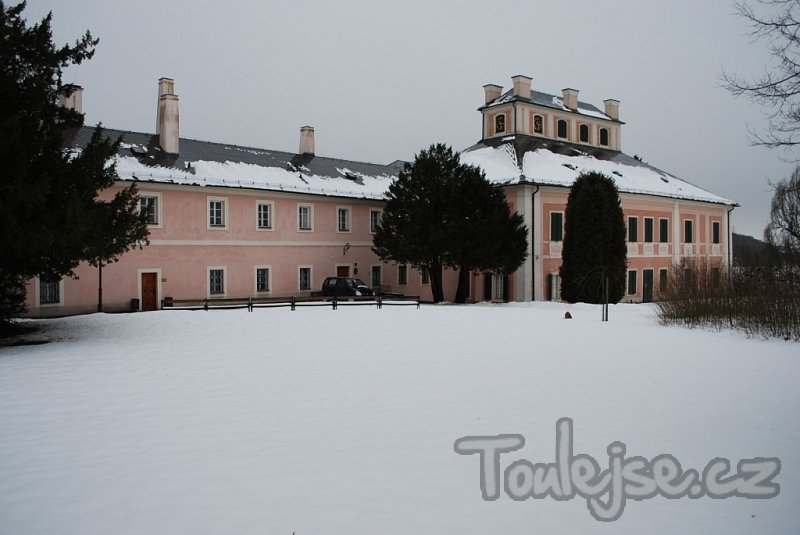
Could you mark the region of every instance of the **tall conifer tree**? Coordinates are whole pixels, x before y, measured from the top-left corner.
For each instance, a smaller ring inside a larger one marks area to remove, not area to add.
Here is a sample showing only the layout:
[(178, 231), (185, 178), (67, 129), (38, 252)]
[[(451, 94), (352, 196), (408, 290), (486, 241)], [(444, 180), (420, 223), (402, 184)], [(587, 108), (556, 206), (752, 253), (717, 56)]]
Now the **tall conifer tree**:
[(616, 303), (623, 298), (627, 266), (627, 254), (624, 218), (617, 188), (612, 179), (600, 173), (593, 172), (580, 175), (572, 185), (568, 198), (565, 215), (565, 229), (562, 252), (561, 281), (561, 298), (569, 302), (603, 303), (606, 295), (605, 285), (608, 285), (608, 303)]

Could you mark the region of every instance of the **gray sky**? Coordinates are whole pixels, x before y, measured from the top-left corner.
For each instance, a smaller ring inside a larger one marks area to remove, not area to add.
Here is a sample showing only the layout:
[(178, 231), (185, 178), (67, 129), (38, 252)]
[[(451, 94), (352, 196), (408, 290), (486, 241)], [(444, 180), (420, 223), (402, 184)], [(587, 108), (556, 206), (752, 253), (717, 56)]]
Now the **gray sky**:
[(620, 100), (623, 151), (742, 205), (733, 212), (734, 231), (760, 237), (767, 220), (771, 193), (768, 183), (789, 176), (799, 155), (750, 146), (747, 129), (765, 126), (763, 109), (728, 94), (718, 83), (722, 69), (748, 76), (762, 73), (769, 60), (764, 43), (751, 43), (747, 27), (728, 0), (493, 1), (338, 1), (152, 0), (29, 0), (25, 14), (30, 24), (52, 11), (56, 44), (71, 43), (88, 28), (100, 41), (93, 60), (65, 72), (65, 81), (83, 85), (86, 123), (147, 133), (155, 130), (157, 78), (174, 77), (180, 101), (181, 137), (296, 152), (300, 125), (315, 126), (317, 155), (384, 163), (399, 159), (412, 160), (415, 153), (437, 141), (461, 150), (479, 140), (482, 131), (478, 108), (483, 102), (483, 85), (491, 82), (509, 88), (511, 75), (530, 75), (534, 89), (557, 94), (565, 87), (580, 89), (580, 99), (600, 107), (606, 97)]

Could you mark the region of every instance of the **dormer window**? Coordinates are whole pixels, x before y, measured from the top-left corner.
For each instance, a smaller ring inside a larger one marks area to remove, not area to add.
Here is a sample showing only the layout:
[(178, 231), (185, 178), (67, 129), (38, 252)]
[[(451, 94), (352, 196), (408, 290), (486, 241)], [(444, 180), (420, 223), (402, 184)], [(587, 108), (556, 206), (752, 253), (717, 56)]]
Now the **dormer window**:
[(495, 117), (495, 133), (500, 133), (505, 132), (505, 114), (500, 114)]
[(539, 134), (544, 134), (543, 121), (543, 117), (540, 115), (534, 115), (533, 122), (533, 129), (534, 133)]
[(609, 139), (608, 130), (605, 128), (601, 128), (599, 133), (600, 135), (600, 145), (604, 146), (608, 146), (609, 144)]
[(581, 124), (579, 128), (579, 138), (580, 142), (585, 143), (589, 143), (589, 129), (588, 125), (584, 124)]
[(567, 121), (562, 119), (557, 121), (557, 137), (566, 139), (568, 137), (567, 132)]

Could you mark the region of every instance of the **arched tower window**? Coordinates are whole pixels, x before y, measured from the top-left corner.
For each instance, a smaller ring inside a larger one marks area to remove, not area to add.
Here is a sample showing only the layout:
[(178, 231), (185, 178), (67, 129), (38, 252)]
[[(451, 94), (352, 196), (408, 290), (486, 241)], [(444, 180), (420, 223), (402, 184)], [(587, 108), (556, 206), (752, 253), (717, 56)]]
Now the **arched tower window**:
[(558, 120), (557, 127), (557, 137), (562, 138), (566, 138), (568, 137), (567, 132), (567, 121), (560, 119), (562, 120)]
[(505, 132), (505, 114), (498, 114), (495, 118), (495, 133), (498, 133)]
[(579, 138), (580, 142), (587, 143), (589, 143), (589, 129), (588, 125), (584, 124), (581, 124), (579, 128)]
[(544, 134), (543, 119), (542, 115), (534, 115), (533, 122), (533, 129), (534, 133), (539, 134)]
[(600, 131), (600, 145), (604, 146), (608, 146), (609, 142), (609, 138), (608, 131), (606, 128), (601, 128)]

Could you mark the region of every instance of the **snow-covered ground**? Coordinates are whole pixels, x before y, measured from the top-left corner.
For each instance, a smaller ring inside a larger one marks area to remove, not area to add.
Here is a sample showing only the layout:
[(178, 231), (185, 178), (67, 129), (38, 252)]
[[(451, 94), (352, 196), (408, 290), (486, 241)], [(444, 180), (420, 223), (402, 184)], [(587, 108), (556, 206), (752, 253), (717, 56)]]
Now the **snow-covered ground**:
[[(364, 308), (189, 312), (171, 311), (123, 315), (97, 315), (42, 321), (51, 344), (0, 348), (0, 534), (343, 534), (722, 533), (796, 533), (800, 524), (800, 347), (797, 343), (746, 338), (740, 334), (660, 326), (648, 305), (619, 305), (611, 308), (611, 321), (602, 324), (598, 307), (543, 304)], [(619, 521), (601, 522), (591, 516), (585, 498), (512, 500), (505, 490), (495, 502), (482, 500), (479, 455), (457, 455), (453, 443), (462, 436), (524, 435), (525, 447), (500, 456), (501, 471), (517, 458), (545, 464), (556, 462), (556, 421), (572, 418), (574, 454), (587, 453), (607, 468), (609, 443), (624, 441), (628, 457), (672, 454), (685, 468), (703, 469), (713, 458), (742, 459), (777, 456), (781, 463), (779, 496), (759, 500), (736, 497), (629, 500)]]

